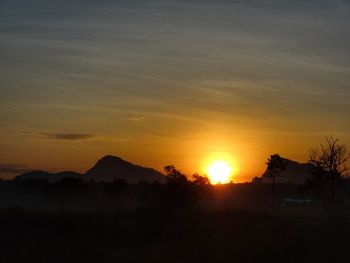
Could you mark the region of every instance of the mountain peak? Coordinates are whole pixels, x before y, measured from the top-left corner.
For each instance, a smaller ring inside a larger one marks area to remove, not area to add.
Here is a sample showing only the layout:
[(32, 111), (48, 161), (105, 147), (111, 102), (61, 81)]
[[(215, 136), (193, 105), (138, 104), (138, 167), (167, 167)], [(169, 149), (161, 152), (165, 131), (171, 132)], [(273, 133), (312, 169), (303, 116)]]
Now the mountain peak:
[(97, 164), (108, 163), (125, 163), (132, 164), (128, 162), (117, 156), (109, 155), (107, 155), (98, 160)]
[(106, 155), (99, 160), (91, 169), (87, 171), (83, 178), (88, 181), (105, 182), (111, 182), (117, 179), (122, 179), (129, 183), (137, 183), (141, 181), (150, 182), (157, 182), (155, 181), (163, 182), (165, 179), (164, 175), (157, 171), (153, 169), (135, 165), (119, 157), (110, 155)]
[(119, 160), (124, 161), (123, 159), (117, 156), (109, 155), (107, 155), (103, 157), (99, 160), (102, 161), (115, 160)]

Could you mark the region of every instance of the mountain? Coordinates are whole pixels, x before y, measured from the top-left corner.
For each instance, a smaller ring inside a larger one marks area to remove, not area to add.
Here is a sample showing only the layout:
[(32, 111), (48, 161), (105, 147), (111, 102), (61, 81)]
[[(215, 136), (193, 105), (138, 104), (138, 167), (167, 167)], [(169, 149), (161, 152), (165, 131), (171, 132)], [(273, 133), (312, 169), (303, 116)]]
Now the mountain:
[[(309, 163), (301, 163), (284, 158), (283, 159), (285, 160), (286, 164), (286, 170), (281, 172), (280, 176), (276, 177), (276, 182), (279, 183), (286, 183), (303, 184), (309, 179), (313, 178), (316, 167), (313, 165)], [(262, 182), (266, 183), (270, 183), (272, 182), (272, 178), (268, 177), (269, 172), (267, 168), (266, 170), (261, 177), (262, 178)]]
[(31, 171), (15, 177), (14, 180), (20, 181), (33, 180), (44, 180), (49, 182), (50, 183), (54, 183), (62, 180), (63, 179), (69, 178), (74, 179), (78, 179), (82, 178), (82, 175), (78, 173), (70, 171), (66, 171), (57, 173), (51, 173), (44, 171)]
[(111, 182), (114, 180), (122, 179), (129, 183), (139, 183), (140, 181), (149, 182), (165, 182), (165, 176), (159, 172), (153, 169), (135, 165), (122, 159), (118, 157), (108, 155), (99, 160), (94, 167), (87, 171), (83, 177), (84, 181), (107, 182)]
[(51, 175), (50, 173), (43, 171), (32, 171), (21, 174), (15, 177), (14, 180), (20, 181), (31, 180), (49, 180), (49, 179)]

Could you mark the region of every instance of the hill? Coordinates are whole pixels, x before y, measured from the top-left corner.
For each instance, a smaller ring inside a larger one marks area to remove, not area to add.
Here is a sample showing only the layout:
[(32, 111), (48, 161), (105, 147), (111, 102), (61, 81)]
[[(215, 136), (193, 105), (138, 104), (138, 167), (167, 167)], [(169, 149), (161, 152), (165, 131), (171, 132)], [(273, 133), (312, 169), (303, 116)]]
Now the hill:
[(66, 171), (57, 173), (51, 173), (44, 171), (31, 171), (15, 177), (14, 180), (20, 181), (35, 180), (42, 180), (47, 181), (50, 183), (54, 183), (68, 178), (77, 179), (82, 178), (82, 175), (78, 173), (70, 171)]
[(94, 167), (87, 171), (83, 177), (84, 181), (107, 182), (111, 182), (120, 179), (124, 180), (128, 183), (139, 183), (140, 181), (149, 182), (165, 182), (165, 176), (161, 173), (151, 168), (147, 168), (137, 165), (135, 165), (120, 158), (115, 156), (108, 155), (99, 160)]
[[(309, 163), (301, 163), (284, 158), (283, 158), (286, 162), (286, 170), (281, 172), (280, 174), (281, 175), (276, 178), (276, 182), (279, 183), (286, 183), (303, 184), (308, 180), (312, 178), (313, 178), (316, 167)], [(270, 183), (273, 181), (272, 180), (268, 175), (269, 172), (268, 169), (263, 173), (262, 178), (262, 182), (266, 183)]]

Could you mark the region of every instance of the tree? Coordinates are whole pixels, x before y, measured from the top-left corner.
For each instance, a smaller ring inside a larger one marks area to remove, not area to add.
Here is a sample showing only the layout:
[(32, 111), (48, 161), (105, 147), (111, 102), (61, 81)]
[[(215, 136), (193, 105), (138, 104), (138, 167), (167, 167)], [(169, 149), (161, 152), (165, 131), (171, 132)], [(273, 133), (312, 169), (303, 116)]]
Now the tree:
[(196, 198), (196, 194), (194, 185), (189, 182), (186, 176), (179, 171), (172, 165), (167, 165), (169, 166), (164, 167), (167, 177), (167, 183), (165, 187), (165, 190), (163, 198), (165, 202), (173, 207), (181, 207), (185, 206), (192, 205)]
[(169, 182), (181, 183), (186, 182), (188, 181), (186, 176), (179, 171), (172, 165), (167, 165), (169, 166), (165, 166), (164, 169), (166, 173), (167, 178)]
[(346, 165), (350, 158), (350, 153), (345, 145), (340, 143), (340, 140), (331, 136), (327, 136), (324, 143), (320, 144), (320, 149), (314, 149), (310, 151), (309, 162), (313, 164), (317, 168), (318, 176), (322, 176), (325, 181), (329, 183), (331, 187), (332, 200), (333, 206), (335, 202), (336, 184), (338, 180), (345, 176), (346, 172), (348, 171), (348, 167)]
[(287, 166), (286, 160), (277, 154), (273, 154), (275, 155), (271, 155), (266, 164), (267, 164), (267, 172), (266, 176), (271, 177), (273, 181), (273, 209), (277, 208), (276, 207), (276, 177), (281, 175), (281, 172), (285, 170), (286, 170), (286, 164)]
[(196, 173), (192, 176), (193, 178), (193, 183), (200, 186), (209, 185), (210, 185), (210, 180), (206, 177), (200, 175)]

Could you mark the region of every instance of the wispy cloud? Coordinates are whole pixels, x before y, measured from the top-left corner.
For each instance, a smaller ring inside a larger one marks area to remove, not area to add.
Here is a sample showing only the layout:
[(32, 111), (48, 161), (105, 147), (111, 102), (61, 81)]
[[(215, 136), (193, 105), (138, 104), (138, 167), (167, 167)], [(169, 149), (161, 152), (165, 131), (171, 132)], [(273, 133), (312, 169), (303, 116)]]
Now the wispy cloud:
[(132, 117), (128, 118), (129, 121), (138, 122), (146, 120), (145, 119), (145, 117), (141, 117), (143, 116), (139, 117)]
[(16, 164), (0, 164), (0, 174), (18, 174), (26, 172), (29, 170), (28, 168), (22, 165)]
[(89, 134), (71, 133), (44, 133), (41, 135), (43, 135), (50, 139), (57, 140), (88, 140), (96, 137), (95, 135)]
[(40, 139), (59, 140), (74, 141), (93, 140), (91, 139), (102, 141), (112, 141), (125, 142), (130, 141), (130, 138), (123, 136), (118, 136), (102, 134), (96, 135), (97, 134), (80, 133), (58, 132), (41, 131), (21, 130), (15, 130), (16, 133), (20, 135), (27, 136), (35, 137)]

